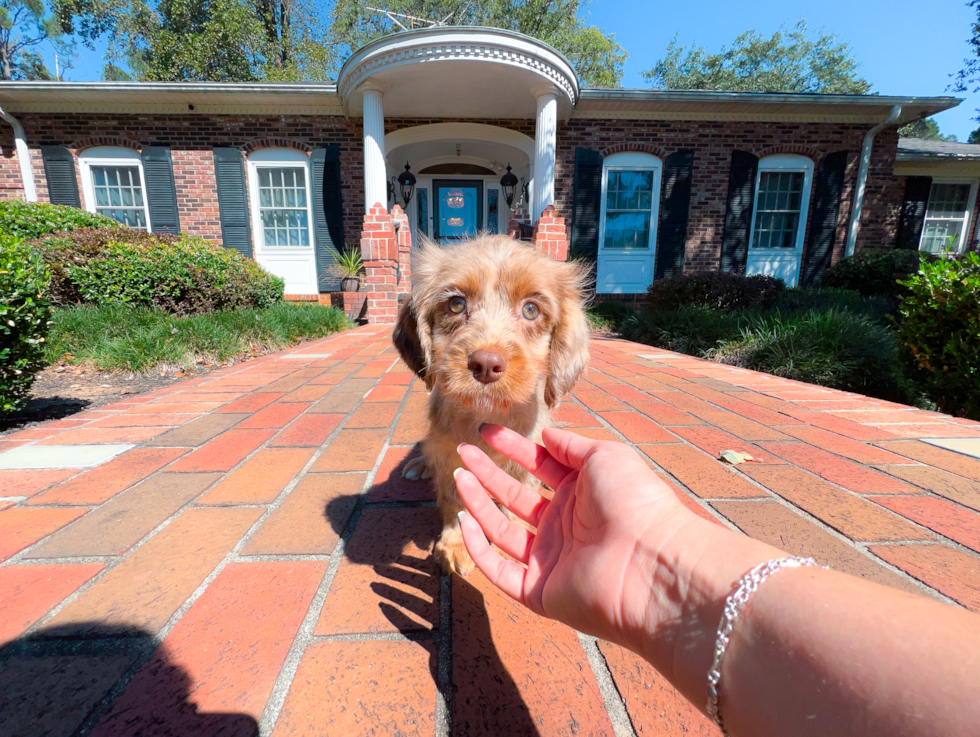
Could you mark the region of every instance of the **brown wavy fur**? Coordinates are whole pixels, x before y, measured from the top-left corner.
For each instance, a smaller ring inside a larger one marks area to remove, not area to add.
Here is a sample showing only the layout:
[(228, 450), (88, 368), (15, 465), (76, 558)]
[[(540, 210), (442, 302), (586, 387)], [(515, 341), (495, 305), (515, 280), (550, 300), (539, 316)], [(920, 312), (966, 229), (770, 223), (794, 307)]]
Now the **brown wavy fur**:
[[(536, 481), (526, 472), (485, 445), (477, 430), (484, 423), (502, 424), (539, 443), (541, 430), (551, 424), (551, 413), (588, 365), (588, 327), (584, 309), (583, 287), (588, 273), (577, 264), (555, 261), (527, 245), (503, 236), (487, 235), (451, 246), (423, 245), (413, 267), (413, 291), (410, 299), (402, 306), (392, 340), (406, 364), (424, 380), (430, 392), (429, 432), (423, 446), (426, 476), (432, 474), (445, 524), (435, 554), (445, 570), (466, 573), (472, 566), (461, 540), (456, 514), (462, 507), (452, 474), (461, 465), (456, 449), (462, 441), (479, 446), (513, 477), (530, 485)], [(466, 365), (471, 354), (479, 350), (497, 351), (507, 358), (508, 366), (501, 380), (487, 385), (477, 382)], [(465, 312), (457, 316), (448, 309), (449, 300), (460, 295), (468, 302)], [(532, 300), (541, 312), (535, 320), (524, 319), (521, 309)], [(423, 470), (420, 463), (407, 467), (407, 476), (417, 478)]]

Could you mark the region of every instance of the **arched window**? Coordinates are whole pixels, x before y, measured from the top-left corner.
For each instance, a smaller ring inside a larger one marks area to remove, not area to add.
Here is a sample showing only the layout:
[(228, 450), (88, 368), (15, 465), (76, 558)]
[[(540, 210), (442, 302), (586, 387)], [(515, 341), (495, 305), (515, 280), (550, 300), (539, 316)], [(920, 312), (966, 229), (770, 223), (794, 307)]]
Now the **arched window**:
[(309, 158), (305, 153), (292, 149), (270, 148), (256, 151), (248, 156), (248, 164), (253, 220), (258, 250), (269, 249), (312, 248), (313, 239), (312, 232), (311, 188)]
[(600, 293), (636, 293), (645, 291), (653, 279), (662, 170), (662, 161), (654, 155), (637, 152), (624, 152), (605, 157), (603, 164), (596, 290)]
[(141, 158), (137, 152), (124, 147), (93, 147), (82, 152), (79, 157), (86, 209), (113, 218), (126, 225), (146, 230), (150, 230), (150, 220), (145, 195), (146, 189)]
[(752, 230), (750, 241), (752, 249), (770, 250), (775, 249), (802, 250), (814, 165), (812, 159), (799, 155), (781, 154), (762, 158), (759, 162), (757, 177)]

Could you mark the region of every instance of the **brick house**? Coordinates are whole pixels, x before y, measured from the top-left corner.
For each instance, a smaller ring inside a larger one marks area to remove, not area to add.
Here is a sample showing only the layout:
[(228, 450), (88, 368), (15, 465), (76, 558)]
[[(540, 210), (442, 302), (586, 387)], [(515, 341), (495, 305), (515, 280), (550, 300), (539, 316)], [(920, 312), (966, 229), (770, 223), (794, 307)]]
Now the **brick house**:
[[(202, 236), (239, 250), (286, 280), (288, 295), (311, 298), (340, 289), (334, 253), (360, 244), (368, 265), (373, 319), (390, 321), (398, 293), (408, 290), (411, 246), (422, 236), (442, 242), (481, 230), (524, 234), (557, 257), (576, 256), (596, 263), (598, 293), (637, 294), (663, 275), (715, 269), (777, 275), (790, 284), (817, 284), (833, 261), (863, 248), (973, 248), (980, 146), (955, 145), (937, 149), (898, 139), (897, 126), (959, 105), (960, 99), (798, 94), (765, 94), (581, 88), (569, 62), (553, 49), (529, 37), (497, 29), (444, 27), (398, 33), (367, 45), (348, 58), (335, 84), (1, 82), (0, 197), (68, 204), (103, 212), (137, 227)], [(407, 202), (396, 179), (408, 166), (416, 181)], [(516, 177), (516, 187), (504, 187), (508, 173)]]

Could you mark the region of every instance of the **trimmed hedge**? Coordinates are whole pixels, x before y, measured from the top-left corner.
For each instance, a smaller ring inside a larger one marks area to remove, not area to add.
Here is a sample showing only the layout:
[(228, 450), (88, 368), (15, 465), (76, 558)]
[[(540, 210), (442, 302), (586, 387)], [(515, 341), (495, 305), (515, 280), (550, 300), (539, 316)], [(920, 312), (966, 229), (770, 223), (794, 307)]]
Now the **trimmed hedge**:
[(40, 237), (50, 233), (71, 231), (81, 228), (108, 228), (119, 229), (123, 227), (114, 219), (72, 207), (37, 203), (29, 203), (18, 200), (0, 201), (0, 234), (10, 235), (27, 240)]
[(138, 230), (121, 228), (96, 230), (84, 229), (49, 236), (36, 242), (51, 270), (53, 300), (57, 305), (90, 304), (120, 304), (157, 308), (169, 313), (181, 315), (240, 309), (263, 309), (283, 300), (284, 282), (232, 249), (227, 249), (200, 238), (148, 233)]
[(49, 326), (51, 311), (47, 296), (49, 281), (48, 271), (38, 251), (17, 239), (4, 235), (0, 235), (0, 309), (0, 415), (14, 413), (22, 408), (36, 373), (45, 366), (43, 344)]
[(880, 297), (886, 299), (893, 308), (906, 293), (905, 289), (899, 282), (918, 272), (920, 261), (920, 253), (914, 250), (895, 250), (866, 250), (837, 262), (828, 270), (823, 283), (828, 287), (858, 291), (863, 297)]
[(657, 310), (673, 309), (687, 306), (696, 307), (707, 307), (725, 310), (750, 309), (772, 309), (786, 285), (780, 279), (760, 274), (748, 276), (717, 271), (689, 275), (679, 274), (653, 281), (647, 292), (647, 303), (650, 308)]
[(908, 291), (898, 310), (903, 318), (898, 331), (910, 375), (922, 392), (944, 412), (980, 420), (980, 255), (974, 252), (966, 254), (958, 259), (923, 260), (918, 273), (901, 284)]

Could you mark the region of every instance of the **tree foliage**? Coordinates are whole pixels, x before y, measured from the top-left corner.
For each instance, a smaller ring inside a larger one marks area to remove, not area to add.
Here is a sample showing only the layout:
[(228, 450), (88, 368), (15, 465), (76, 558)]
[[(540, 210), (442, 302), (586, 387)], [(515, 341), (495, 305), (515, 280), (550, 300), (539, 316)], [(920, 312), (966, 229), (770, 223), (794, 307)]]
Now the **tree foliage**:
[(64, 38), (56, 17), (50, 13), (42, 0), (0, 0), (0, 77), (4, 80), (46, 80), (55, 79), (38, 52), (39, 47), (46, 42), (52, 45), (66, 63), (71, 50), (70, 41)]
[(955, 134), (945, 135), (941, 133), (938, 123), (931, 119), (922, 119), (906, 124), (898, 129), (899, 136), (904, 137), (935, 141), (956, 142), (957, 138)]
[(326, 79), (336, 64), (334, 48), (327, 35), (328, 23), (321, 8), (312, 0), (159, 0), (155, 3), (148, 0), (59, 0), (59, 16), (65, 30), (77, 33), (90, 48), (94, 39), (108, 37), (107, 61), (103, 78), (115, 80), (131, 78), (152, 81), (306, 81)]
[[(976, 16), (971, 25), (971, 35), (967, 42), (971, 50), (971, 56), (964, 60), (964, 66), (954, 77), (953, 90), (959, 92), (970, 91), (974, 93), (980, 91), (980, 0), (970, 0), (967, 5), (975, 10)], [(980, 128), (969, 136), (969, 143), (980, 143)], [(974, 111), (979, 114), (974, 116), (974, 120), (980, 120), (980, 108)], [(977, 140), (973, 140), (976, 135)]]
[(651, 69), (640, 73), (657, 88), (675, 90), (709, 90), (751, 92), (774, 92), (845, 94), (867, 94), (872, 86), (856, 74), (858, 63), (852, 58), (849, 43), (838, 41), (836, 36), (824, 33), (810, 34), (804, 19), (790, 30), (781, 29), (768, 38), (752, 30), (738, 36), (729, 48), (723, 47), (719, 53), (710, 54), (702, 46), (680, 47), (675, 38), (668, 46), (664, 57)]
[[(382, 5), (387, 10), (433, 21), (444, 21), (449, 25), (493, 27), (515, 31), (531, 36), (551, 45), (567, 57), (584, 85), (603, 87), (617, 87), (622, 77), (626, 53), (613, 36), (585, 23), (579, 16), (586, 3), (582, 0), (429, 0), (389, 0)], [(365, 0), (336, 0), (334, 21), (331, 28), (335, 41), (344, 45), (347, 54), (370, 41), (401, 30), (385, 16), (366, 9)]]

